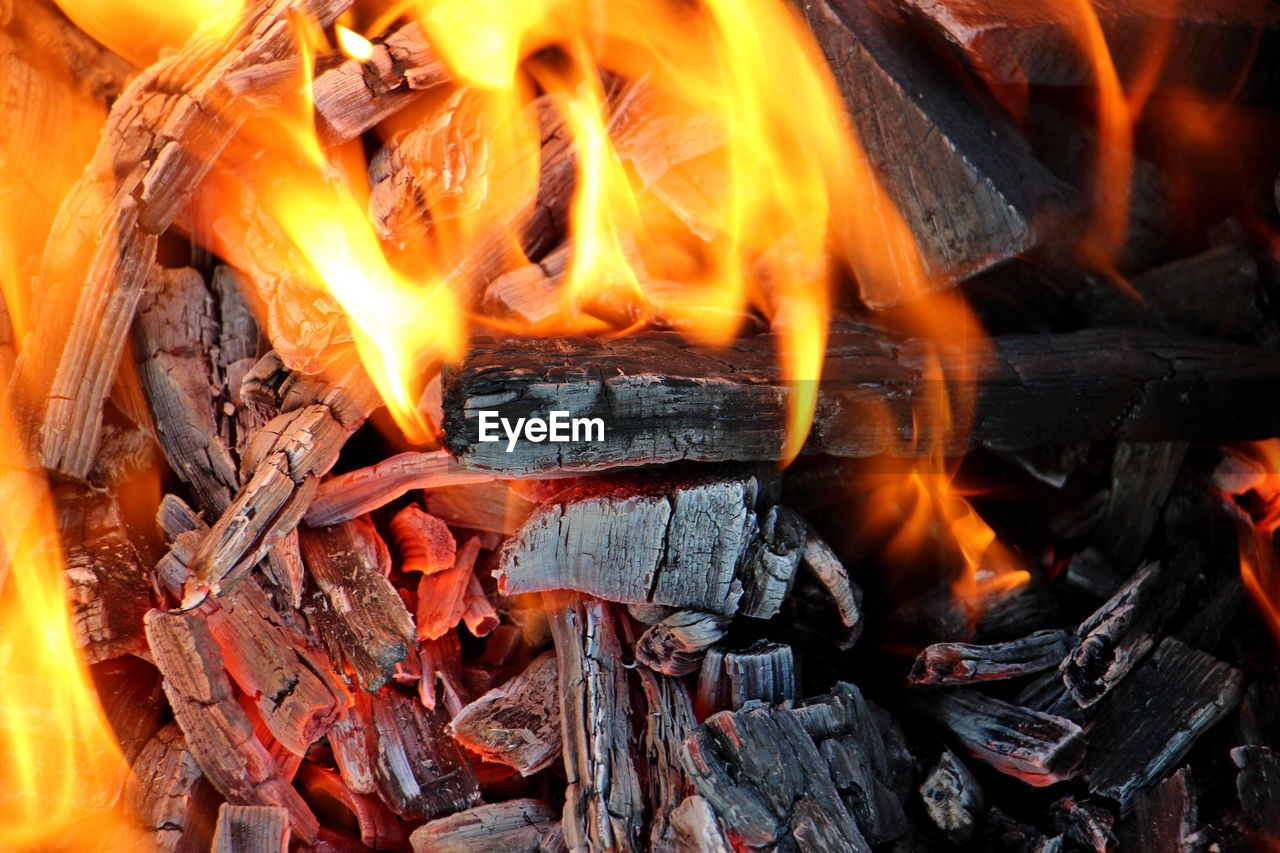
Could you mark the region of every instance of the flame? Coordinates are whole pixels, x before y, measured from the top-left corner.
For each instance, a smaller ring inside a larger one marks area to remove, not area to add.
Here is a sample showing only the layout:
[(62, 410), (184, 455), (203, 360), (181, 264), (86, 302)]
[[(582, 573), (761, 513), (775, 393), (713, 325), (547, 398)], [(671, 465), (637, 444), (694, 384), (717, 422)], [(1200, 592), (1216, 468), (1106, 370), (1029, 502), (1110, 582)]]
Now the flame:
[(1251, 598), (1278, 640), (1280, 640), (1280, 438), (1246, 445), (1240, 448), (1244, 456), (1257, 464), (1258, 474), (1224, 489), (1246, 508), (1251, 524), (1242, 527), (1239, 537), (1240, 566), (1243, 583)]
[(368, 62), (373, 56), (374, 50), (373, 45), (368, 39), (344, 25), (340, 23), (335, 25), (335, 32), (340, 48), (347, 56), (360, 62)]
[(244, 9), (244, 0), (168, 0), (160, 4), (153, 0), (54, 0), (64, 13), (79, 27), (102, 44), (139, 67), (150, 65), (166, 50), (181, 46), (199, 29), (219, 42), (238, 22)]

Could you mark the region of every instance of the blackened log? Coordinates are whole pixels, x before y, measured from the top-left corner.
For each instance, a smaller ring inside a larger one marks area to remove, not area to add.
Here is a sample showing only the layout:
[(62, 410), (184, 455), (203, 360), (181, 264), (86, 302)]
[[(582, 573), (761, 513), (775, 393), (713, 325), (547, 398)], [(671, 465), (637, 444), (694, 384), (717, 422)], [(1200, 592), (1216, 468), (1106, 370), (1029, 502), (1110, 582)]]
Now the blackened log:
[(727, 836), (724, 826), (720, 823), (710, 802), (705, 798), (695, 794), (684, 799), (672, 812), (670, 820), (673, 831), (673, 848), (678, 853), (732, 853), (733, 849)]
[(304, 559), (317, 588), (309, 598), (306, 608), (314, 629), (325, 645), (337, 671), (344, 672), (344, 663), (350, 664), (362, 688), (374, 693), (391, 675), (396, 664), (408, 654), (414, 634), (413, 621), (402, 600), (385, 576), (385, 569), (380, 563), (385, 557), (385, 548), (372, 524), (365, 522), (348, 522), (334, 527), (300, 530), (300, 542)]
[(279, 807), (234, 805), (227, 803), (220, 807), (212, 849), (213, 853), (288, 853), (290, 835), (287, 812)]
[[(974, 445), (1014, 451), (1044, 444), (1119, 438), (1131, 441), (1260, 440), (1280, 433), (1280, 413), (1263, 402), (1280, 395), (1280, 367), (1271, 351), (1144, 330), (1089, 330), (1065, 334), (997, 337), (987, 352), (967, 354), (921, 341), (894, 340), (888, 333), (864, 327), (831, 330), (815, 418), (804, 451), (855, 458), (888, 453), (911, 455), (940, 446), (953, 456)], [(790, 391), (776, 364), (777, 343), (770, 334), (747, 338), (721, 349), (691, 346), (675, 333), (647, 332), (620, 339), (548, 339), (498, 343), (477, 341), (461, 366), (446, 371), (444, 387), (446, 446), (466, 468), (514, 477), (676, 461), (776, 461), (782, 459)], [(563, 443), (519, 441), (509, 454), (505, 442), (479, 442), (478, 413), (488, 409), (511, 421), (565, 410), (569, 418), (602, 418), (605, 440)], [(974, 395), (976, 411), (970, 430), (941, 433), (915, 416), (912, 405), (931, 389), (924, 370), (932, 351), (956, 367), (954, 375), (978, 377), (952, 386), (953, 394)]]
[(697, 726), (690, 697), (683, 681), (637, 668), (647, 708), (643, 741), (644, 753), (647, 768), (647, 800), (651, 808), (649, 850), (669, 850), (673, 848), (676, 831), (672, 824), (672, 812), (691, 789), (679, 756), (684, 742)]
[(187, 747), (206, 777), (229, 801), (240, 804), (280, 806), (288, 810), (293, 829), (304, 842), (316, 839), (319, 822), (295, 790), (276, 774), (276, 766), (268, 750), (255, 735), (251, 720), (235, 699), (217, 647), (201, 615), (166, 613), (152, 610), (146, 617), (147, 637), (156, 662), (164, 676), (164, 687), (177, 721), (186, 736)]
[(458, 742), (487, 761), (511, 766), (524, 776), (528, 776), (553, 765), (562, 755), (561, 723), (558, 703), (559, 687), (556, 655), (549, 651), (533, 661), (524, 671), (465, 706), (450, 722), (450, 731)]
[(633, 758), (630, 690), (611, 606), (596, 599), (568, 594), (544, 595), (559, 667), (560, 708), (567, 787), (562, 822), (566, 844), (572, 849), (587, 848), (625, 851), (642, 849), (644, 803), (640, 781)]
[(1239, 771), (1236, 777), (1236, 787), (1241, 805), (1248, 820), (1262, 837), (1273, 843), (1280, 842), (1280, 757), (1270, 747), (1247, 745), (1231, 749), (1231, 757)]
[(1049, 807), (1049, 825), (1056, 831), (1086, 850), (1104, 851), (1114, 848), (1117, 840), (1113, 832), (1116, 817), (1111, 808), (1099, 801), (1088, 798), (1080, 798), (1068, 793)]
[(719, 614), (680, 610), (649, 626), (636, 643), (636, 659), (652, 669), (670, 676), (686, 675), (698, 669), (708, 649), (726, 635), (731, 619)]
[(1021, 639), (992, 645), (979, 645), (956, 643), (940, 643), (929, 646), (918, 655), (908, 676), (908, 685), (913, 687), (953, 685), (1018, 677), (1058, 666), (1068, 652), (1070, 639), (1064, 630), (1044, 630)]
[(145, 745), (132, 764), (132, 770), (123, 792), (123, 803), (126, 810), (143, 828), (153, 831), (157, 850), (176, 850), (187, 833), (195, 791), (203, 776), (195, 759), (186, 747), (185, 736), (177, 723), (170, 723), (162, 729)]
[[(1068, 203), (1069, 190), (1033, 157), (1025, 140), (1008, 120), (981, 104), (954, 79), (935, 67), (906, 28), (896, 9), (889, 1), (805, 0), (803, 10), (831, 69), (867, 156), (916, 240), (927, 274), (940, 285), (953, 284), (997, 264), (999, 260), (1030, 252), (1052, 234)], [(863, 301), (875, 308), (886, 308), (910, 296), (895, 281), (861, 282)]]
[(1243, 691), (1243, 676), (1238, 670), (1171, 638), (1164, 640), (1151, 656), (1110, 692), (1097, 717), (1088, 725), (1089, 751), (1085, 758), (1084, 775), (1091, 791), (1118, 801), (1125, 812), (1129, 808), (1134, 793), (1159, 779), (1183, 757), (1201, 735), (1235, 706)]
[(419, 820), (440, 817), (477, 804), (480, 799), (478, 783), (471, 765), (446, 730), (447, 716), (442, 709), (429, 710), (416, 699), (404, 695), (390, 685), (371, 696), (374, 749), (372, 768), (377, 791), (390, 808), (404, 818)]
[(413, 489), (426, 489), (489, 481), (491, 476), (460, 469), (454, 460), (445, 452), (408, 452), (391, 457), (372, 466), (345, 473), (326, 480), (305, 516), (306, 523), (314, 527), (328, 526), (352, 519), (392, 501)]
[(1098, 528), (1093, 535), (1092, 544), (1105, 554), (1113, 568), (1124, 576), (1136, 564), (1159, 519), (1160, 513), (1169, 497), (1187, 451), (1186, 442), (1143, 442), (1117, 441), (1113, 457), (1107, 503)]
[(794, 709), (753, 705), (736, 712), (723, 711), (711, 717), (685, 742), (681, 760), (697, 793), (708, 800), (725, 826), (734, 849), (783, 851), (836, 849), (867, 852), (870, 848), (842, 802), (823, 759)]
[(541, 853), (548, 850), (549, 836), (558, 830), (557, 816), (551, 807), (538, 800), (522, 799), (478, 806), (428, 823), (414, 831), (410, 838), (414, 853)]
[(1069, 720), (1011, 704), (969, 689), (962, 689), (920, 705), (923, 711), (946, 726), (972, 757), (1032, 786), (1043, 787), (1073, 777), (1077, 772), (1086, 751), (1082, 728)]
[(497, 579), (499, 591), (509, 595), (554, 589), (572, 589), (622, 603), (667, 605), (729, 615), (739, 610), (745, 615), (767, 618), (777, 613), (801, 552), (795, 547), (783, 558), (769, 549), (785, 549), (762, 538), (755, 508), (758, 486), (754, 476), (726, 479), (694, 478), (665, 482), (653, 479), (586, 483), (566, 491), (538, 509), (503, 547)]
[(984, 797), (982, 789), (964, 764), (949, 750), (944, 751), (919, 788), (920, 797), (930, 818), (943, 834), (954, 844), (961, 846), (968, 842), (984, 812)]
[(1202, 839), (1198, 834), (1200, 829), (1197, 813), (1197, 798), (1190, 769), (1183, 767), (1149, 790), (1136, 792), (1133, 800), (1135, 832), (1133, 843), (1136, 853), (1191, 853), (1200, 849)]

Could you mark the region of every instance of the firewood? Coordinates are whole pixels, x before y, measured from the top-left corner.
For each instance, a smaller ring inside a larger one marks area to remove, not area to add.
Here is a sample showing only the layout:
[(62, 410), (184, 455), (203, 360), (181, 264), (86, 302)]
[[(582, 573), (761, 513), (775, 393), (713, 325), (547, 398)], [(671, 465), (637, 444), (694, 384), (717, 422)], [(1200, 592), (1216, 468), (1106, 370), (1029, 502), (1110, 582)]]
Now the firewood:
[(287, 811), (280, 807), (235, 805), (228, 803), (220, 807), (213, 845), (213, 853), (288, 853), (290, 834)]
[(500, 625), (500, 617), (486, 594), (478, 577), (472, 574), (464, 598), (464, 607), (462, 618), (468, 630), (474, 637), (481, 638), (486, 637)]
[(415, 100), (424, 92), (445, 83), (448, 78), (446, 69), (418, 23), (412, 22), (401, 27), (383, 39), (374, 41), (372, 56), (366, 61), (350, 59), (317, 75), (312, 87), (318, 129), (322, 143), (331, 146), (352, 140)]
[(1113, 832), (1116, 817), (1111, 808), (1099, 801), (1067, 794), (1049, 807), (1049, 825), (1057, 832), (1083, 849), (1106, 850), (1114, 848), (1117, 840)]
[(327, 733), (327, 737), (339, 772), (347, 789), (356, 794), (372, 794), (375, 790), (372, 763), (373, 748), (372, 713), (368, 694), (356, 690), (352, 697), (352, 704), (344, 708)]
[(466, 609), (466, 594), (472, 578), (472, 571), (480, 550), (480, 540), (472, 536), (458, 551), (452, 567), (440, 572), (422, 575), (418, 588), (417, 628), (416, 635), (419, 640), (436, 640), (455, 628), (462, 619)]
[[(996, 337), (989, 352), (962, 354), (945, 345), (893, 340), (888, 333), (867, 328), (835, 328), (830, 333), (816, 413), (805, 451), (852, 458), (891, 453), (913, 455), (940, 444), (952, 455), (977, 445), (1013, 450), (1057, 442), (1101, 440), (1113, 436), (1135, 442), (1198, 440), (1258, 440), (1280, 433), (1280, 415), (1259, 402), (1280, 393), (1280, 370), (1272, 353), (1264, 350), (1143, 330), (1091, 330), (1055, 335)], [(461, 366), (446, 371), (444, 385), (446, 447), (469, 469), (514, 477), (676, 461), (777, 461), (784, 446), (788, 390), (775, 362), (776, 342), (770, 334), (743, 339), (726, 349), (692, 347), (675, 333), (647, 332), (620, 339), (528, 339), (499, 343), (477, 340)], [(924, 363), (941, 346), (940, 357), (976, 379), (955, 389), (976, 396), (976, 414), (969, 430), (935, 434), (909, 403), (925, 390)], [(479, 442), (479, 412), (494, 411), (511, 422), (564, 410), (569, 418), (602, 418), (605, 440), (567, 443), (519, 441), (508, 454), (506, 441)], [(913, 434), (917, 440), (905, 444), (897, 436)]]
[[(762, 532), (755, 507), (758, 485), (753, 476), (728, 479), (695, 478), (668, 482), (639, 479), (589, 483), (567, 490), (532, 514), (516, 535), (504, 544), (497, 578), (499, 591), (508, 595), (554, 589), (575, 589), (615, 602), (660, 604), (729, 615), (741, 609), (742, 614), (766, 619), (776, 614), (800, 557), (804, 528), (786, 525), (793, 538), (786, 544), (768, 535), (783, 532), (783, 524)], [(764, 522), (780, 514), (767, 511)], [(606, 551), (599, 549), (602, 542), (610, 543)]]
[(1064, 838), (1060, 835), (1049, 837), (1037, 829), (1013, 818), (1006, 814), (999, 808), (993, 806), (988, 812), (986, 822), (986, 848), (1003, 853), (1061, 853), (1064, 849)]
[(1168, 498), (1187, 450), (1186, 442), (1142, 442), (1118, 441), (1112, 458), (1111, 481), (1107, 502), (1099, 527), (1093, 534), (1092, 542), (1107, 558), (1112, 568), (1124, 575), (1136, 564)]
[(936, 686), (965, 684), (990, 680), (1013, 678), (1057, 667), (1068, 654), (1070, 638), (1064, 630), (1043, 630), (1021, 639), (992, 645), (978, 645), (955, 643), (943, 643), (930, 645), (917, 656), (907, 680), (909, 686)]
[(475, 530), (497, 533), (506, 536), (513, 535), (536, 507), (536, 503), (513, 490), (508, 482), (492, 480), (485, 482), (435, 488), (426, 492), (425, 502), (429, 511), (449, 523)]
[(444, 709), (450, 717), (456, 716), (472, 697), (464, 685), (461, 664), (462, 649), (457, 632), (447, 632), (437, 640), (423, 640), (418, 643), (418, 659), (420, 672), (419, 697), (425, 707), (435, 711), (438, 696), (443, 702)]
[(186, 736), (187, 747), (206, 777), (229, 801), (242, 804), (279, 806), (287, 809), (293, 829), (304, 842), (316, 839), (320, 824), (296, 791), (283, 779), (275, 775), (275, 765), (265, 746), (253, 735), (253, 724), (235, 699), (217, 647), (201, 615), (165, 613), (153, 610), (147, 614), (146, 624), (149, 646), (164, 677), (164, 687), (177, 721)]
[(185, 737), (177, 723), (169, 723), (148, 742), (132, 763), (133, 770), (126, 784), (123, 796), (124, 809), (143, 827), (154, 831), (158, 850), (177, 850), (188, 829), (187, 822), (195, 789), (203, 777), (194, 757), (186, 747)]
[(1236, 777), (1236, 786), (1241, 805), (1248, 820), (1263, 838), (1273, 841), (1280, 840), (1280, 757), (1270, 747), (1247, 745), (1232, 749), (1230, 755), (1239, 772)]
[(537, 658), (520, 674), (486, 693), (462, 709), (450, 722), (450, 731), (459, 743), (485, 760), (510, 766), (526, 777), (553, 765), (561, 756), (562, 735), (558, 704), (558, 669), (555, 653), (549, 652)]
[(370, 697), (375, 748), (373, 756), (373, 774), (378, 793), (391, 809), (404, 818), (417, 820), (437, 818), (477, 804), (481, 798), (476, 778), (468, 761), (446, 731), (447, 719), (442, 710), (428, 710), (421, 703), (388, 686)]
[[(1157, 93), (1192, 89), (1209, 97), (1231, 97), (1248, 72), (1261, 31), (1269, 38), (1279, 24), (1269, 10), (1246, 3), (1195, 2), (1172, 7), (1101, 0), (1089, 12), (1095, 15), (1106, 50), (1126, 91), (1136, 85), (1150, 86)], [(989, 84), (1006, 87), (1046, 86), (1069, 87), (1098, 86), (1096, 62), (1081, 43), (1080, 28), (1069, 25), (1072, 18), (1045, 7), (1021, 6), (1014, 8), (984, 0), (934, 3), (923, 0), (898, 0), (924, 26), (946, 42), (971, 69)], [(1147, 79), (1151, 70), (1143, 57), (1155, 50), (1162, 50), (1158, 73)]]
[(709, 801), (705, 798), (695, 794), (684, 799), (672, 812), (670, 821), (674, 832), (673, 847), (679, 853), (730, 853), (733, 849), (723, 826), (719, 821)]
[[(936, 69), (905, 31), (904, 23), (890, 2), (860, 3), (847, 0), (806, 0), (803, 10), (831, 69), (870, 162), (915, 237), (926, 272), (941, 285), (953, 284), (997, 264), (1002, 259), (1029, 252), (1051, 235), (1068, 202), (1069, 190), (1032, 156), (1026, 142), (1012, 125), (973, 99), (955, 79)], [(871, 307), (884, 309), (910, 296), (892, 282), (882, 282), (875, 291), (865, 282), (861, 297)]]
[(931, 820), (953, 844), (960, 845), (967, 843), (984, 812), (984, 795), (977, 781), (959, 759), (949, 750), (944, 750), (938, 761), (919, 788), (920, 797)]
[(1134, 844), (1137, 853), (1163, 853), (1170, 851), (1185, 853), (1198, 849), (1199, 829), (1194, 782), (1189, 768), (1183, 767), (1149, 790), (1136, 792), (1134, 798), (1136, 833)]
[(763, 701), (768, 704), (794, 703), (796, 680), (794, 657), (791, 649), (788, 645), (761, 640), (743, 651), (728, 651), (723, 653), (723, 660), (719, 666), (707, 670), (721, 669), (723, 678), (726, 683), (729, 706), (735, 710), (752, 701)]
[(1002, 772), (1035, 787), (1043, 787), (1075, 776), (1085, 755), (1085, 740), (1081, 727), (1067, 719), (1011, 704), (969, 689), (962, 689), (931, 700), (920, 709), (947, 727), (970, 755)]
[(65, 509), (61, 514), (63, 540), (67, 543), (63, 551), (64, 577), (76, 641), (89, 663), (97, 663), (123, 655), (142, 652), (146, 646), (142, 620), (152, 604), (149, 575), (141, 555), (126, 531), (117, 506), (95, 513), (96, 519), (85, 518), (72, 530), (67, 522)]
[(400, 597), (385, 576), (379, 564), (379, 550), (386, 550), (373, 526), (366, 522), (347, 522), (333, 527), (300, 530), (300, 543), (304, 559), (316, 587), (303, 608), (339, 672), (350, 665), (361, 688), (370, 693), (376, 692), (392, 674), (397, 663), (409, 653), (414, 635), (413, 620)]
[(58, 66), (66, 69), (78, 86), (94, 97), (106, 99), (120, 95), (133, 68), (129, 62), (97, 42), (71, 22), (54, 3), (43, 0), (15, 4), (12, 20), (6, 23), (6, 30), (29, 45), (36, 46), (56, 60)]
[(548, 837), (558, 830), (557, 816), (551, 807), (538, 800), (522, 799), (478, 806), (428, 823), (413, 832), (410, 839), (415, 853), (549, 853)]
[(313, 527), (323, 527), (349, 520), (386, 504), (414, 489), (429, 489), (490, 481), (493, 475), (463, 469), (445, 451), (403, 453), (389, 458), (372, 466), (341, 474), (325, 481), (305, 517), (306, 523)]
[(752, 705), (739, 711), (717, 713), (700, 726), (685, 742), (681, 760), (698, 794), (708, 800), (726, 827), (734, 849), (757, 850), (771, 849), (790, 836), (799, 849), (871, 850), (829, 777), (825, 762), (793, 709)]
[(429, 574), (447, 570), (454, 565), (457, 548), (456, 539), (444, 521), (423, 511), (416, 505), (411, 505), (398, 512), (390, 524), (392, 536), (401, 556), (401, 571)]
[(1157, 643), (1161, 626), (1180, 602), (1187, 580), (1186, 573), (1193, 558), (1188, 547), (1169, 568), (1154, 562), (1142, 568), (1114, 596), (1078, 626), (1071, 653), (1062, 660), (1061, 669), (1064, 682), (1079, 705), (1084, 708), (1093, 705), (1124, 678), (1132, 669)]
[(851, 628), (860, 624), (862, 617), (862, 591), (850, 581), (847, 571), (835, 553), (811, 525), (807, 525), (807, 536), (804, 547), (802, 563), (819, 581), (828, 592), (835, 603), (844, 626)]
[(1243, 691), (1243, 676), (1238, 670), (1169, 637), (1111, 692), (1088, 727), (1089, 750), (1084, 761), (1084, 775), (1091, 791), (1118, 801), (1126, 812), (1136, 791), (1153, 784), (1181, 760), (1198, 738), (1235, 706)]
[(672, 823), (673, 812), (691, 788), (681, 761), (681, 747), (697, 726), (690, 697), (684, 683), (678, 679), (637, 669), (648, 710), (645, 716), (644, 753), (649, 771), (647, 775), (647, 800), (652, 810), (649, 850), (669, 849), (674, 845), (676, 830)]
[(597, 599), (569, 594), (543, 595), (554, 639), (559, 671), (560, 712), (567, 787), (562, 822), (565, 841), (570, 849), (587, 848), (625, 851), (643, 849), (641, 835), (645, 808), (640, 781), (632, 754), (632, 726), (630, 718), (630, 688), (621, 656), (614, 616), (609, 605)]
[(405, 850), (409, 842), (397, 816), (378, 797), (352, 792), (344, 782), (344, 777), (310, 762), (304, 762), (298, 779), (304, 791), (313, 797), (317, 794), (342, 804), (351, 814), (359, 828), (361, 842), (373, 850)]
[(671, 676), (687, 675), (698, 669), (707, 650), (726, 635), (731, 619), (719, 614), (680, 610), (651, 625), (641, 636), (636, 645), (636, 659), (656, 671)]

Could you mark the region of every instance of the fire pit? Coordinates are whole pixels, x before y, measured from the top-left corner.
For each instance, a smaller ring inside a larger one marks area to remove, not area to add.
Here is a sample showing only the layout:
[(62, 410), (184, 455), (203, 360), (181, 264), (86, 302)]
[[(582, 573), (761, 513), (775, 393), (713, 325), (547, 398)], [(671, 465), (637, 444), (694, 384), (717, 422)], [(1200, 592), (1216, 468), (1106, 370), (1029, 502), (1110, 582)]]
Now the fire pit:
[(0, 376), (0, 848), (5, 850), (430, 851), (1242, 851), (1280, 848), (1280, 7), (1270, 0), (996, 2), (992, 0), (200, 0), (0, 0)]

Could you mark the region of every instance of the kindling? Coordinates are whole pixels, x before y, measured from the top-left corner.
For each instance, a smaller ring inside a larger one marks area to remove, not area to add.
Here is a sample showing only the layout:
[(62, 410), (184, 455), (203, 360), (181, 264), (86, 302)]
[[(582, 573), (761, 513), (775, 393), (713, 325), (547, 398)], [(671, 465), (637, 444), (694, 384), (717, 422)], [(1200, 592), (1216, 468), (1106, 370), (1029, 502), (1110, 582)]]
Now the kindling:
[(482, 410), (479, 414), (479, 442), (494, 442), (502, 440), (498, 432), (499, 424), (505, 433), (508, 442), (506, 452), (512, 452), (522, 435), (525, 440), (537, 443), (548, 441), (557, 443), (574, 442), (603, 442), (605, 438), (605, 426), (602, 418), (570, 418), (568, 411), (550, 411), (548, 420), (537, 417), (515, 419), (514, 425), (508, 418), (500, 417), (498, 411)]

